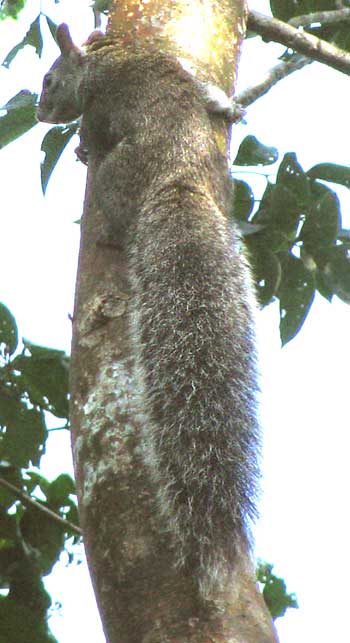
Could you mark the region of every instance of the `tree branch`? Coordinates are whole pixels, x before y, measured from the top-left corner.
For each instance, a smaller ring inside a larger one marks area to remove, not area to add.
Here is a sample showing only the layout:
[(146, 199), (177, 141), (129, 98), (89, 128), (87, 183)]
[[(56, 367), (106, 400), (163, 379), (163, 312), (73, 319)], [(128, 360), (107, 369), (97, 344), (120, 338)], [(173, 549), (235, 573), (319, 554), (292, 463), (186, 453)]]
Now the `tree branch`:
[(350, 21), (350, 9), (342, 8), (344, 9), (340, 9), (331, 11), (323, 11), (306, 14), (294, 17), (289, 20), (288, 24), (296, 28), (301, 27), (306, 27), (315, 24), (319, 23), (323, 26), (340, 22)]
[(68, 529), (78, 535), (82, 536), (82, 530), (77, 526), (66, 519), (63, 518), (58, 514), (39, 502), (32, 498), (28, 495), (9, 482), (0, 477), (0, 486), (1, 486), (9, 491), (14, 494), (17, 498), (21, 500), (24, 505), (28, 507), (33, 507), (46, 514), (52, 519), (62, 526), (67, 530)]
[(249, 11), (247, 26), (250, 30), (254, 31), (268, 41), (273, 41), (278, 42), (316, 61), (326, 64), (343, 73), (350, 75), (350, 54), (339, 48), (313, 35), (279, 20), (264, 15), (254, 11)]
[(297, 54), (295, 54), (290, 60), (279, 63), (269, 71), (259, 83), (244, 90), (235, 98), (235, 102), (244, 108), (248, 106), (265, 94), (278, 82), (294, 72), (313, 62), (310, 58)]

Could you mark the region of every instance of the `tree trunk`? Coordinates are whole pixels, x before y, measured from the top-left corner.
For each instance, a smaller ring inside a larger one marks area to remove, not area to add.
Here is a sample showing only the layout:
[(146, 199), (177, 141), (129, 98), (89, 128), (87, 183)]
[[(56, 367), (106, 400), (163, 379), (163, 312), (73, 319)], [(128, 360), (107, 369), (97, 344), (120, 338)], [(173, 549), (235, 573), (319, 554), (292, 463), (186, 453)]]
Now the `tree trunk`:
[[(140, 451), (140, 416), (135, 399), (127, 313), (131, 295), (128, 278), (128, 264), (124, 250), (104, 244), (98, 236), (105, 223), (92, 187), (97, 167), (89, 162), (75, 305), (71, 376), (71, 413), (74, 457), (78, 488), (81, 519), (90, 570), (108, 643), (218, 642), (243, 643), (270, 643), (277, 640), (269, 614), (257, 589), (253, 565), (248, 551), (243, 547), (233, 575), (224, 591), (210, 601), (201, 601), (191, 575), (174, 567), (174, 553), (170, 536), (166, 532), (155, 501), (155, 491), (145, 470)], [(151, 42), (164, 51), (176, 55), (197, 71), (198, 78), (216, 83), (229, 93), (234, 85), (241, 41), (244, 31), (244, 0), (203, 1), (150, 1), (118, 0), (111, 13), (109, 28), (126, 48), (135, 40), (147, 47)], [(218, 119), (215, 128), (218, 145), (223, 152), (227, 144), (228, 130), (222, 119)], [(224, 167), (222, 163), (217, 166), (218, 184)], [(144, 116), (152, 120), (152, 111)], [(159, 123), (159, 127), (168, 127), (168, 123)]]

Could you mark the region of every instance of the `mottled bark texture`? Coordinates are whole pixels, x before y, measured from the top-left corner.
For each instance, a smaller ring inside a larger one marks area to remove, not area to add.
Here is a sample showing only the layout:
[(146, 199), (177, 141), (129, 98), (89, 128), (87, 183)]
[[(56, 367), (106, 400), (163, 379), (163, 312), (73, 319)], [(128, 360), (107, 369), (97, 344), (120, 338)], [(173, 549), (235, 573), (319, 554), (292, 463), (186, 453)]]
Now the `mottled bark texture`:
[[(103, 238), (106, 205), (104, 196), (115, 177), (105, 177), (100, 192), (98, 183), (101, 161), (98, 149), (90, 153), (75, 304), (71, 378), (71, 413), (74, 457), (78, 488), (81, 519), (89, 565), (104, 628), (108, 643), (180, 643), (190, 642), (271, 643), (276, 640), (270, 617), (256, 586), (253, 566), (246, 539), (238, 544), (239, 555), (224, 585), (206, 601), (201, 595), (190, 568), (175, 568), (177, 542), (167, 529), (166, 518), (160, 514), (156, 500), (156, 483), (151, 481), (144, 465), (140, 435), (144, 432), (142, 410), (137, 405), (128, 322), (132, 293), (129, 283), (128, 260), (123, 246), (110, 245)], [(118, 37), (121, 48), (142, 49), (175, 54), (199, 69), (199, 78), (216, 82), (227, 90), (234, 84), (239, 48), (244, 29), (244, 6), (241, 0), (213, 2), (150, 2), (118, 2), (111, 16), (108, 30)], [(144, 89), (140, 78), (136, 106), (129, 102), (138, 122), (141, 113), (145, 129), (149, 119), (157, 119), (160, 134), (168, 137), (172, 122), (163, 118), (156, 87), (154, 105), (150, 99), (149, 75), (145, 74)], [(225, 184), (225, 165), (222, 156), (211, 153), (209, 185), (218, 205), (225, 210), (228, 206)], [(142, 158), (137, 160), (139, 175), (135, 177), (133, 152), (130, 148), (130, 172), (138, 189), (137, 199), (141, 204), (143, 186), (149, 187), (142, 174)], [(191, 140), (200, 140), (207, 122), (204, 109), (191, 120)], [(228, 133), (223, 120), (213, 117), (212, 135), (223, 149)], [(119, 78), (121, 95), (128, 90), (128, 73)], [(121, 143), (124, 169), (128, 163), (128, 145)], [(103, 113), (104, 92), (102, 88), (98, 104)], [(176, 166), (176, 147), (171, 151), (175, 158), (164, 160)], [(119, 194), (123, 194), (122, 175), (118, 180)], [(125, 176), (125, 185), (129, 185), (130, 176)], [(184, 162), (183, 149), (179, 164)]]

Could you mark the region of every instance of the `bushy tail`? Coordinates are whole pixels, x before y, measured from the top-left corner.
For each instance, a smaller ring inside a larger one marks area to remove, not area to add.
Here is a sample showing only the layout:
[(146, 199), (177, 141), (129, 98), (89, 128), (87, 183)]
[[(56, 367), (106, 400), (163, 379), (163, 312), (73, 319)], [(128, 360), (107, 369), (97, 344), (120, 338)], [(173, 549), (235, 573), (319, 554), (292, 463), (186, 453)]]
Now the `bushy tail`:
[(142, 401), (146, 415), (145, 444), (147, 463), (158, 486), (160, 507), (180, 544), (178, 564), (197, 565), (203, 588), (220, 582), (223, 572), (232, 568), (239, 543), (249, 541), (249, 523), (256, 513), (255, 502), (258, 473), (257, 458), (259, 435), (256, 408), (257, 387), (253, 312), (254, 304), (248, 269), (238, 238), (233, 239), (220, 212), (204, 204), (196, 218), (192, 215), (194, 205), (189, 197), (171, 208), (171, 217), (164, 217), (153, 236), (152, 225), (160, 215), (157, 209), (142, 219), (132, 260), (136, 298), (134, 312), (138, 349), (138, 364), (143, 391)]

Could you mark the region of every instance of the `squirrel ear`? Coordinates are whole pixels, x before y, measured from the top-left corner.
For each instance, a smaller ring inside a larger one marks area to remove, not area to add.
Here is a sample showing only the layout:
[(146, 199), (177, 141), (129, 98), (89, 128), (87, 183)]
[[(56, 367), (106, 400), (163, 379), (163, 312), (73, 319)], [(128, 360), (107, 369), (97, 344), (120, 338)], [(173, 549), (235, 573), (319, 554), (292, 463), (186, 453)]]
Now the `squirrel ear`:
[(66, 55), (73, 51), (78, 51), (78, 49), (72, 40), (69, 29), (68, 24), (62, 23), (57, 27), (56, 34), (57, 42), (60, 49), (62, 55)]
[(82, 44), (85, 46), (91, 45), (92, 44), (101, 39), (105, 37), (105, 34), (99, 30), (95, 30), (88, 36), (87, 40)]

